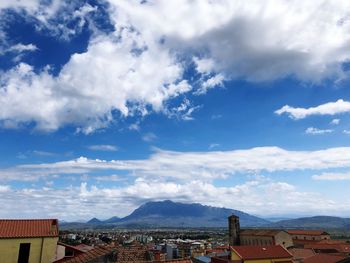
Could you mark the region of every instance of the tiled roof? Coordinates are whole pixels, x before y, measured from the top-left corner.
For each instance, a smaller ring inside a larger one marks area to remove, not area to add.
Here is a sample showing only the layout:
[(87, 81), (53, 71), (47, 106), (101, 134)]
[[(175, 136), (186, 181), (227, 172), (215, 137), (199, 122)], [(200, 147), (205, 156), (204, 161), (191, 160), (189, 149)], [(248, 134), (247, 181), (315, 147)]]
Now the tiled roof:
[(347, 241), (342, 240), (338, 240), (326, 239), (328, 240), (323, 240), (316, 242), (319, 244), (334, 244), (332, 245), (337, 244), (349, 244), (345, 242)]
[(326, 254), (317, 254), (313, 256), (304, 260), (304, 263), (336, 263), (341, 260), (346, 258), (346, 257), (334, 255)]
[(350, 253), (350, 244), (328, 244), (318, 243), (315, 243), (311, 244), (307, 244), (303, 247), (308, 248), (310, 248), (316, 250), (334, 250), (340, 253)]
[(286, 249), (279, 245), (272, 245), (268, 246), (232, 246), (231, 248), (240, 258), (244, 260), (253, 259), (268, 259), (272, 258), (279, 259), (290, 259), (293, 257), (292, 256)]
[(135, 245), (131, 246), (119, 246), (117, 249), (117, 255), (118, 263), (121, 262), (125, 263), (130, 262), (141, 262), (146, 260), (148, 252), (147, 248), (144, 246), (138, 245)]
[(288, 233), (292, 235), (310, 235), (314, 236), (323, 235), (330, 235), (326, 232), (321, 230), (287, 230)]
[(75, 248), (84, 252), (86, 252), (93, 249), (93, 248), (94, 247), (83, 244), (80, 244), (78, 245), (73, 246), (75, 247)]
[(243, 236), (269, 236), (273, 237), (284, 230), (265, 229), (264, 229), (243, 229), (245, 230), (241, 230), (240, 235)]
[(305, 259), (312, 256), (316, 254), (312, 249), (298, 248), (292, 248), (287, 250), (293, 255), (293, 259)]
[(57, 219), (30, 219), (28, 220), (0, 220), (0, 238), (19, 238), (40, 237), (58, 237), (58, 223)]
[(81, 263), (95, 262), (95, 260), (106, 255), (113, 253), (116, 249), (117, 248), (107, 247), (95, 247), (95, 248), (89, 251), (74, 257), (70, 258), (66, 258), (56, 261), (56, 263)]

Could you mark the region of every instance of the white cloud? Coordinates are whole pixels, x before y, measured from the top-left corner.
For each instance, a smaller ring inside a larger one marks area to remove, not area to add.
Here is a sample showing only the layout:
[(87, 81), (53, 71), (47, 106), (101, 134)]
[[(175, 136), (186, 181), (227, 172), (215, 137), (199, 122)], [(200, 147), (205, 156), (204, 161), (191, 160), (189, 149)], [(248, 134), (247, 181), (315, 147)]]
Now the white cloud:
[(25, 45), (21, 43), (19, 43), (13, 46), (8, 49), (10, 51), (20, 52), (31, 51), (35, 51), (39, 49), (33, 44), (29, 44)]
[(343, 130), (343, 133), (347, 135), (350, 135), (350, 130)]
[(262, 179), (250, 181), (236, 185), (218, 186), (198, 180), (190, 180), (183, 184), (163, 181), (137, 179), (134, 183), (121, 187), (100, 187), (83, 183), (78, 187), (74, 186), (58, 189), (47, 187), (41, 188), (10, 189), (0, 193), (0, 199), (6, 199), (0, 212), (1, 218), (18, 218), (45, 217), (55, 217), (66, 220), (88, 219), (95, 216), (102, 218), (108, 218), (112, 216), (125, 216), (138, 206), (147, 201), (168, 199), (187, 203), (196, 202), (208, 205), (238, 209), (250, 213), (263, 215), (286, 214), (305, 214), (305, 210), (309, 215), (321, 213), (339, 215), (344, 215), (345, 211), (349, 211), (349, 202), (335, 202), (317, 193), (298, 191), (294, 186), (284, 182)]
[(279, 115), (286, 114), (291, 118), (294, 119), (301, 119), (314, 115), (334, 115), (344, 113), (349, 113), (350, 111), (350, 102), (340, 99), (335, 102), (331, 102), (319, 105), (319, 106), (307, 108), (295, 108), (288, 105), (286, 105), (279, 109), (274, 112)]
[[(3, 127), (12, 128), (33, 122), (38, 130), (53, 131), (65, 125), (75, 125), (78, 131), (88, 133), (107, 126), (117, 118), (138, 114), (143, 116), (151, 112), (164, 112), (170, 116), (178, 117), (181, 110), (180, 119), (193, 120), (191, 113), (199, 107), (185, 104), (164, 109), (169, 100), (187, 92), (204, 93), (210, 88), (221, 86), (224, 80), (241, 77), (253, 81), (273, 80), (291, 75), (305, 81), (318, 81), (325, 78), (342, 79), (346, 74), (341, 65), (350, 59), (349, 45), (350, 25), (348, 11), (350, 7), (350, 1), (303, 2), (294, 0), (248, 1), (210, 0), (148, 1), (142, 4), (138, 1), (109, 0), (108, 11), (116, 31), (106, 34), (97, 30), (90, 15), (98, 10), (89, 4), (83, 5), (56, 0), (45, 5), (38, 1), (1, 1), (0, 8), (24, 8), (28, 14), (36, 18), (37, 28), (46, 28), (51, 34), (65, 38), (78, 33), (87, 22), (93, 34), (86, 52), (73, 55), (57, 76), (51, 75), (49, 67), (39, 70), (22, 63), (1, 75), (1, 109), (0, 120)], [(314, 109), (293, 108), (287, 105), (275, 113), (287, 113), (294, 118), (303, 118), (311, 114), (335, 114), (349, 111), (350, 103), (340, 100), (325, 106), (331, 110)], [(184, 78), (184, 71), (189, 65), (188, 61), (193, 61), (202, 85), (195, 91)], [(71, 18), (80, 20), (73, 29), (66, 26)], [(33, 100), (37, 101), (36, 106), (31, 104)]]
[(205, 79), (202, 80), (201, 86), (194, 94), (198, 95), (203, 94), (205, 94), (208, 90), (219, 86), (223, 86), (224, 76), (221, 74), (217, 74), (209, 78)]
[(126, 179), (121, 176), (114, 174), (111, 175), (99, 176), (97, 176), (93, 177), (94, 180), (101, 181), (116, 182), (125, 180)]
[(348, 10), (350, 6), (349, 1), (325, 1), (321, 2), (307, 1), (280, 1), (276, 0), (266, 1), (232, 1), (228, 0), (214, 1), (198, 1), (181, 0), (172, 3), (166, 0), (156, 1), (148, 1), (142, 4), (137, 1), (109, 0), (111, 4), (112, 16), (115, 24), (121, 27), (130, 24), (148, 39), (165, 39), (165, 44), (171, 48), (195, 50), (205, 54), (203, 62), (197, 55), (195, 61), (199, 73), (206, 72), (212, 68), (217, 72), (222, 72), (231, 77), (243, 77), (250, 80), (269, 80), (292, 75), (304, 80), (318, 80), (329, 77), (334, 78), (342, 78), (344, 74), (340, 64), (347, 61), (350, 55), (348, 49), (349, 45), (348, 40), (350, 31)]
[(340, 121), (340, 119), (334, 119), (329, 123), (332, 125), (339, 125)]
[(146, 133), (146, 134), (142, 136), (142, 139), (147, 142), (151, 142), (155, 140), (156, 138), (157, 140), (157, 137), (154, 133), (150, 132), (151, 133)]
[(310, 127), (306, 129), (305, 132), (306, 134), (319, 135), (331, 133), (334, 131), (330, 129), (320, 129), (312, 127)]
[(88, 149), (96, 151), (117, 151), (118, 149), (119, 148), (113, 145), (106, 145), (102, 144), (104, 145), (92, 145), (88, 146)]
[(94, 160), (83, 157), (74, 160), (51, 163), (21, 165), (0, 170), (0, 180), (4, 181), (15, 180), (36, 180), (54, 175), (97, 173), (102, 170), (115, 171), (126, 171), (125, 177), (134, 176), (150, 179), (155, 178), (165, 178), (181, 180), (197, 179), (207, 181), (211, 181), (217, 178), (226, 178), (237, 173), (241, 173), (250, 174), (258, 172), (294, 171), (303, 170), (318, 170), (350, 167), (350, 147), (331, 148), (317, 151), (289, 151), (276, 147), (260, 147), (244, 150), (220, 151), (196, 152), (179, 152), (158, 150), (147, 159), (139, 160), (113, 160), (109, 161), (96, 159)]
[(212, 143), (209, 145), (209, 149), (213, 149), (218, 147), (221, 145), (217, 143)]
[(319, 180), (334, 181), (350, 180), (350, 174), (349, 172), (345, 173), (336, 173), (326, 172), (328, 173), (323, 173), (319, 175), (314, 175), (311, 177), (315, 180)]
[[(121, 33), (122, 41), (107, 37), (98, 38), (91, 42), (87, 52), (73, 55), (70, 60), (63, 68), (58, 77), (52, 77), (46, 69), (36, 75), (31, 66), (22, 63), (17, 67), (2, 75), (1, 79), (0, 102), (3, 109), (0, 114), (0, 119), (5, 127), (15, 127), (26, 123), (35, 122), (37, 129), (49, 131), (57, 129), (66, 124), (73, 124), (81, 127), (81, 131), (88, 133), (92, 132), (96, 129), (105, 127), (114, 119), (113, 112), (118, 111), (123, 116), (138, 114), (145, 114), (145, 106), (150, 106), (155, 111), (162, 111), (164, 101), (189, 91), (191, 87), (182, 78), (182, 68), (167, 50), (150, 47), (138, 55), (132, 54), (132, 50), (139, 45), (142, 45), (142, 39), (139, 39), (136, 33), (126, 31)], [(34, 99), (38, 103), (34, 105), (31, 103)]]
[(12, 188), (8, 185), (0, 185), (0, 193), (2, 193), (9, 192), (11, 189)]
[(0, 3), (0, 9), (11, 8), (23, 8), (29, 10), (37, 10), (39, 6), (40, 1), (38, 0), (15, 0), (17, 1), (9, 0), (2, 0)]
[(170, 108), (165, 109), (165, 113), (168, 117), (173, 118), (173, 117), (181, 120), (188, 121), (194, 120), (194, 117), (192, 116), (193, 112), (200, 108), (200, 106), (193, 106), (189, 99), (184, 99), (182, 103), (177, 107)]

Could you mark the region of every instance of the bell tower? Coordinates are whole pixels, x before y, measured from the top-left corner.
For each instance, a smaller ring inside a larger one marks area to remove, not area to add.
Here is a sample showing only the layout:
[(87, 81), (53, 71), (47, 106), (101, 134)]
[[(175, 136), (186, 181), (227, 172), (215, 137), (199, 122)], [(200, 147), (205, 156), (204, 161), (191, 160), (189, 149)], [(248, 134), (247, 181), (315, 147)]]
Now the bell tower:
[(236, 215), (232, 215), (228, 217), (229, 233), (229, 245), (231, 246), (235, 246), (240, 245), (240, 226), (239, 217), (235, 216)]

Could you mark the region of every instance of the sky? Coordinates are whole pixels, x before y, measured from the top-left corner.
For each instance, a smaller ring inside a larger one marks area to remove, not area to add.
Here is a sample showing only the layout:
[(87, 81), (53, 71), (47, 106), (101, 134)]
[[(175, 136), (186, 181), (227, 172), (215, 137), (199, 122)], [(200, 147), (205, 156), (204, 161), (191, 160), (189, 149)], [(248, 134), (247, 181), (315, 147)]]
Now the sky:
[(126, 216), (144, 202), (169, 199), (174, 201), (232, 208), (263, 217), (290, 217), (324, 215), (350, 217), (350, 202), (348, 195), (350, 184), (350, 14), (350, 1), (245, 0), (153, 0), (70, 0), (1, 0), (0, 5), (0, 184), (1, 218), (58, 218), (66, 221), (87, 220), (93, 217), (105, 219), (115, 216)]

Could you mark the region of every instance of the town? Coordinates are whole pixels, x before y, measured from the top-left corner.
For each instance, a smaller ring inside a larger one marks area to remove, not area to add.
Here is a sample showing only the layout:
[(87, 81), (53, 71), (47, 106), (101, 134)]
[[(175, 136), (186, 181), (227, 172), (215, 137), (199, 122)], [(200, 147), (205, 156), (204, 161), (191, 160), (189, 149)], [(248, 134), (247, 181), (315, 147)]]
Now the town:
[(119, 263), (134, 262), (144, 263), (148, 262), (199, 263), (254, 263), (276, 262), (285, 263), (343, 263), (350, 262), (350, 241), (346, 239), (333, 239), (329, 233), (323, 230), (295, 229), (241, 228), (239, 217), (232, 215), (228, 218), (228, 229), (142, 229), (80, 230), (59, 230), (59, 223), (57, 219), (6, 220), (0, 220), (0, 262), (37, 263), (57, 263), (101, 262)]

